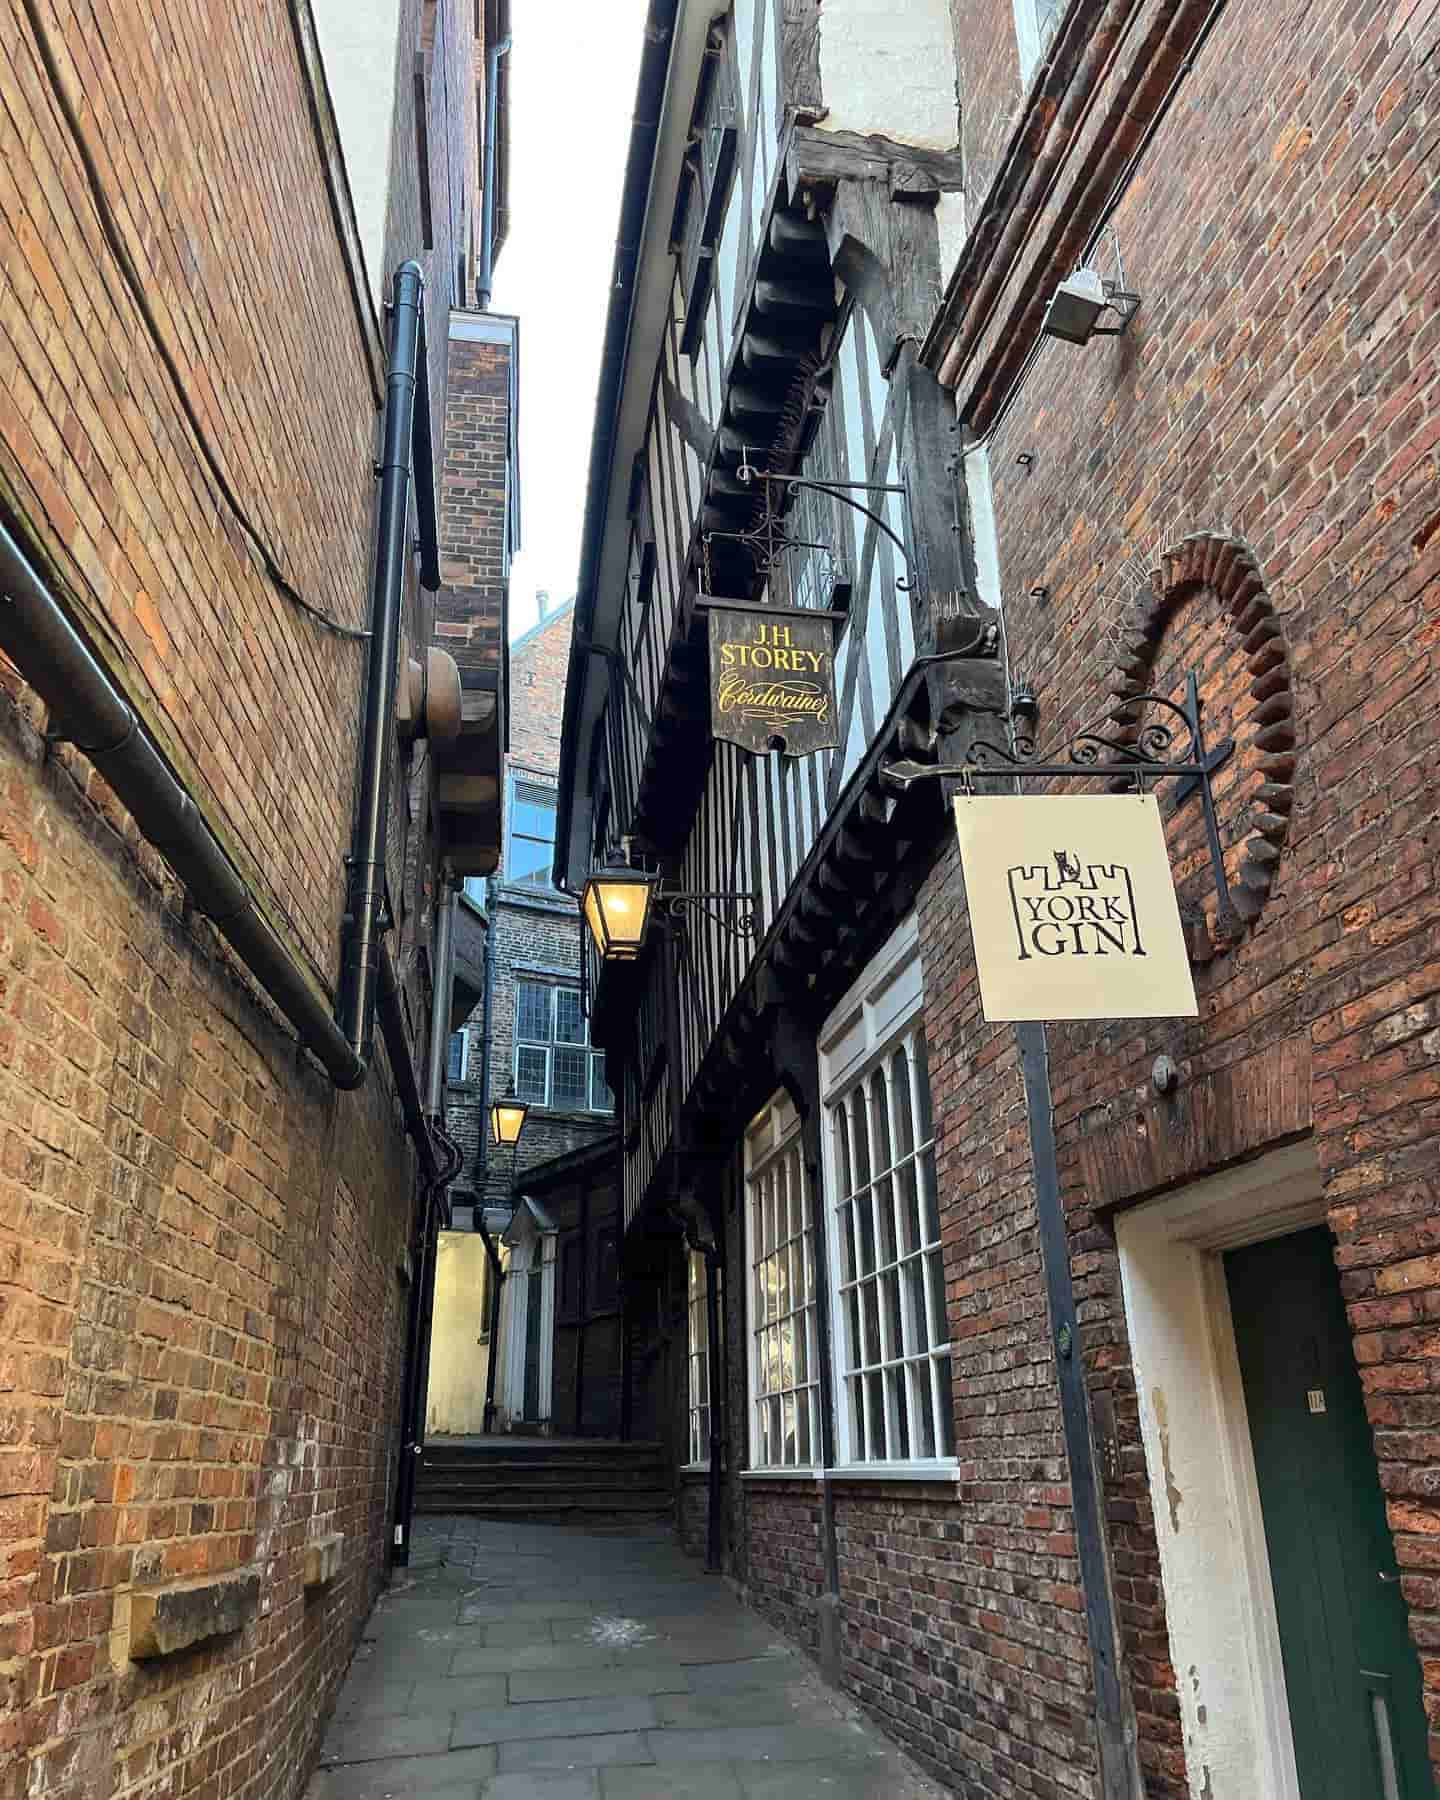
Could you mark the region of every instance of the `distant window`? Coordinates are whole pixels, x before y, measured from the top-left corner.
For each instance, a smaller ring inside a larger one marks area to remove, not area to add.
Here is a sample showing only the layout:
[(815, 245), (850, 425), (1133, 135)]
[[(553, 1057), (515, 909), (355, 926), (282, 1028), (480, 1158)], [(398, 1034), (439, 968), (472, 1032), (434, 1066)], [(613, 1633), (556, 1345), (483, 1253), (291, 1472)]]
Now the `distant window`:
[(570, 1112), (613, 1112), (613, 1099), (604, 1079), (604, 1055), (591, 1048), (577, 988), (521, 979), (516, 986), (514, 1081), (517, 1095), (530, 1103)]
[(464, 896), (475, 905), (483, 909), (487, 900), (487, 878), (479, 876), (464, 877), (463, 888)]
[(1064, 10), (1063, 0), (1013, 0), (1022, 82), (1028, 85), (1054, 37)]
[(516, 780), (512, 781), (505, 876), (509, 882), (547, 888), (552, 885), (553, 856), (555, 835), (556, 798), (554, 790), (535, 783)]
[(466, 1034), (462, 1031), (451, 1034), (448, 1045), (447, 1078), (450, 1083), (457, 1083), (464, 1081), (466, 1072), (468, 1051)]

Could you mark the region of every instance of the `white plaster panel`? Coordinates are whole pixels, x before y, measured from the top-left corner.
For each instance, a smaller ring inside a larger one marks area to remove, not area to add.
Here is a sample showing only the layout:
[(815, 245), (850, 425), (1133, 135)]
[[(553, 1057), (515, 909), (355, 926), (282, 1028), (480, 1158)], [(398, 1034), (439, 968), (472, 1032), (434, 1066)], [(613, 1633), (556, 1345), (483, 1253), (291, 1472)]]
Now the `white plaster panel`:
[(938, 198), (935, 214), (938, 238), (939, 262), (942, 292), (948, 284), (961, 254), (968, 234), (965, 195), (961, 192), (941, 192)]
[(822, 93), (827, 112), (821, 129), (882, 134), (898, 142), (935, 150), (952, 150), (958, 141), (958, 72), (949, 0), (826, 0), (819, 22), (819, 55)]
[(400, 0), (312, 0), (312, 14), (334, 112), (369, 284), (377, 305), (382, 301), (386, 215), (398, 62)]

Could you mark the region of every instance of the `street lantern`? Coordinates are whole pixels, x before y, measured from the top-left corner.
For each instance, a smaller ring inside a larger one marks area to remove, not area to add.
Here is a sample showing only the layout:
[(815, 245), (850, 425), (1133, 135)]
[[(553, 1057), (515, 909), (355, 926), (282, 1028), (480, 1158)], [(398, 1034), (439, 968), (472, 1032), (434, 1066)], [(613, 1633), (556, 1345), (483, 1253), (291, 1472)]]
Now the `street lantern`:
[(592, 936), (596, 950), (603, 961), (635, 961), (643, 948), (650, 918), (657, 877), (627, 866), (594, 871), (587, 880), (582, 897), (582, 910)]
[(517, 1145), (529, 1111), (528, 1105), (515, 1096), (512, 1087), (505, 1096), (497, 1098), (490, 1107), (490, 1117), (492, 1140), (496, 1145), (513, 1147)]

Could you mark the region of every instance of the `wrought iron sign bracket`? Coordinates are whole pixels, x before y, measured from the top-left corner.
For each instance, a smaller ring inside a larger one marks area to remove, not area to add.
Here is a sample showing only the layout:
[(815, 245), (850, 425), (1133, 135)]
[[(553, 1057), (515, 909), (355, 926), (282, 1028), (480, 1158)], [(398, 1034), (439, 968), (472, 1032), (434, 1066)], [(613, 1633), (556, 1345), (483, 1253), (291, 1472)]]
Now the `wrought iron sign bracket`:
[(821, 494), (847, 506), (869, 520), (899, 552), (907, 572), (895, 580), (897, 589), (908, 592), (920, 589), (919, 573), (906, 538), (896, 532), (879, 510), (854, 497), (860, 493), (876, 497), (894, 495), (900, 498), (908, 523), (910, 496), (905, 484), (815, 479), (798, 475), (771, 473), (760, 469), (750, 462), (748, 446), (734, 476), (743, 485), (763, 484), (765, 496), (764, 514), (756, 524), (744, 530), (707, 532), (703, 542), (718, 538), (739, 542), (759, 553), (769, 567), (785, 549), (808, 549), (829, 554), (831, 545), (788, 536), (775, 495), (805, 491)]
[(1231, 900), (1212, 786), (1213, 771), (1226, 759), (1227, 744), (1207, 754), (1203, 731), (1197, 674), (1191, 670), (1185, 677), (1185, 703), (1179, 704), (1164, 695), (1148, 692), (1125, 699), (1125, 711), (1152, 706), (1173, 714), (1185, 729), (1176, 755), (1170, 754), (1178, 733), (1175, 726), (1157, 721), (1140, 727), (1132, 743), (1098, 729), (1084, 729), (1070, 739), (1059, 760), (1038, 760), (1033, 738), (1016, 731), (1012, 749), (977, 738), (962, 764), (940, 765), (901, 760), (885, 765), (885, 782), (903, 792), (918, 781), (939, 778), (955, 779), (964, 795), (975, 795), (977, 780), (1011, 779), (1018, 783), (1105, 778), (1143, 795), (1154, 781), (1179, 777), (1182, 793), (1200, 792), (1217, 907), (1217, 921), (1223, 932), (1238, 930), (1240, 921)]
[(687, 909), (703, 915), (716, 923), (731, 936), (744, 941), (752, 941), (759, 936), (759, 897), (755, 892), (740, 891), (688, 890), (668, 891), (661, 887), (655, 895), (654, 904), (658, 912), (665, 917), (681, 922)]

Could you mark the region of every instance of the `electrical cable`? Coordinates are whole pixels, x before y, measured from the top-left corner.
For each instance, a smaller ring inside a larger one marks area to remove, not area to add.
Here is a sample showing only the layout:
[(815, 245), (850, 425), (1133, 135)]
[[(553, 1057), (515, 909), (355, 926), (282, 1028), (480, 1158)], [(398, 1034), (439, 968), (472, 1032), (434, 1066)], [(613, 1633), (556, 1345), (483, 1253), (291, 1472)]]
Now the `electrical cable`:
[(247, 538), (272, 585), (285, 599), (332, 634), (348, 640), (369, 641), (370, 631), (345, 625), (305, 598), (288, 579), (266, 541), (241, 504), (202, 425), (176, 361), (164, 339), (104, 189), (99, 170), (62, 79), (50, 37), (38, 11), (37, 0), (21, 0), (45, 77), (85, 173), (87, 188), (102, 231), (152, 343), (170, 379), (172, 389), (216, 489)]

